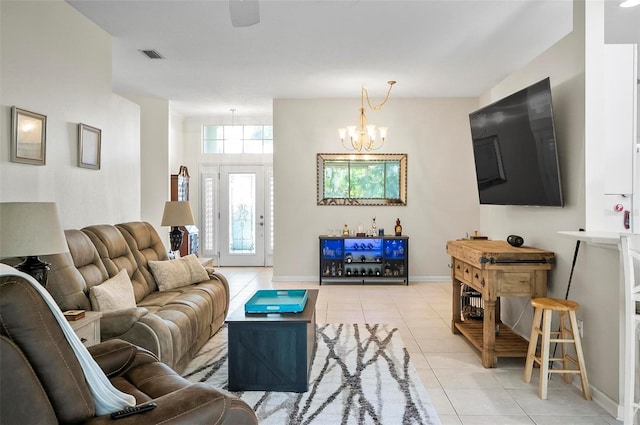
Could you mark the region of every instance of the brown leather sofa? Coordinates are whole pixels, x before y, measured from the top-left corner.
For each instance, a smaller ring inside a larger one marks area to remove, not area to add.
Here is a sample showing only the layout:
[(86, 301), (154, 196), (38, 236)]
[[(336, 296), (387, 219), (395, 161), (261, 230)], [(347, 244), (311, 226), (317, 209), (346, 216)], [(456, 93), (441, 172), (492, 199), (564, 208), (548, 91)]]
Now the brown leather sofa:
[(125, 268), (132, 284), (137, 307), (104, 313), (100, 323), (102, 341), (118, 338), (149, 350), (162, 361), (178, 372), (182, 372), (188, 363), (202, 347), (223, 325), (229, 308), (229, 289), (226, 277), (208, 268), (209, 280), (165, 291), (159, 291), (157, 282), (149, 266), (149, 261), (168, 261), (166, 249), (153, 226), (145, 222), (131, 222), (115, 225), (97, 225), (86, 227), (81, 230), (66, 230), (65, 234), (70, 253), (43, 257), (52, 264), (46, 288), (63, 311), (76, 309), (91, 310), (92, 306), (89, 296), (90, 288), (113, 277)]
[(24, 278), (13, 276), (1, 276), (0, 281), (0, 371), (1, 381), (0, 402), (0, 423), (9, 425), (70, 423), (79, 424), (210, 424), (258, 424), (256, 416), (250, 407), (240, 399), (224, 391), (217, 390), (205, 384), (192, 384), (161, 362), (151, 353), (121, 340), (115, 339), (90, 347), (89, 352), (116, 388), (135, 397), (137, 404), (154, 401), (158, 406), (150, 411), (115, 420), (108, 415), (96, 416), (92, 397), (79, 362), (56, 319), (39, 293)]

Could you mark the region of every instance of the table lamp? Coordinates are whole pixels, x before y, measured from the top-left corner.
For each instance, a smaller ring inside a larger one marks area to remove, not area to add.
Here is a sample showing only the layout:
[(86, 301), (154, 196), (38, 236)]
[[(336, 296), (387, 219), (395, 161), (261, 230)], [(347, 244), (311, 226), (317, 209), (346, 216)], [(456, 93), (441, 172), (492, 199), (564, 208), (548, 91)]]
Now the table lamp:
[(0, 258), (13, 257), (24, 257), (24, 261), (14, 267), (32, 276), (42, 285), (46, 286), (50, 264), (40, 260), (37, 256), (63, 253), (69, 251), (59, 218), (55, 203), (39, 202), (9, 202), (0, 204)]
[(179, 251), (183, 238), (183, 232), (178, 226), (192, 225), (195, 224), (191, 210), (189, 201), (166, 201), (161, 224), (163, 226), (172, 226), (173, 228), (170, 234), (171, 251)]

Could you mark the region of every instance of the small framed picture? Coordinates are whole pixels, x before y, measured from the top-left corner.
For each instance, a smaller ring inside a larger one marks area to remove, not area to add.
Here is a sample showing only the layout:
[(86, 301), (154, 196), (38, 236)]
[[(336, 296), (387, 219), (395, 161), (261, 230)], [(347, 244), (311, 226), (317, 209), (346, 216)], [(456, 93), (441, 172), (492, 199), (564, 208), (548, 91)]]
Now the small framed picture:
[(45, 165), (46, 161), (46, 116), (18, 108), (14, 106), (12, 109), (11, 155), (12, 162), (36, 165)]
[(101, 130), (97, 128), (81, 123), (78, 126), (79, 140), (78, 163), (79, 167), (99, 170), (101, 165)]

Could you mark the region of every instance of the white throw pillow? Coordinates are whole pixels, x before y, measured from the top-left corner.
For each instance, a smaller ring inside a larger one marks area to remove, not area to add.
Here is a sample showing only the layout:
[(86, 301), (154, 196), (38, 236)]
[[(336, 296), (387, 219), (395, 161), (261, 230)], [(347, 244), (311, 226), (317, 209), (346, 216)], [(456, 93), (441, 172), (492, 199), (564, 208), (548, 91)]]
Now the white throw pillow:
[(136, 307), (135, 297), (131, 281), (125, 268), (113, 277), (100, 284), (90, 288), (90, 299), (93, 310), (97, 311), (106, 312)]
[(205, 268), (194, 254), (190, 254), (182, 258), (186, 263), (190, 271), (192, 284), (199, 283), (210, 279), (209, 275)]
[(207, 272), (193, 253), (189, 255), (178, 259), (162, 261), (149, 261), (148, 263), (152, 273), (158, 285), (159, 291), (165, 291), (184, 286), (208, 280), (209, 276)]

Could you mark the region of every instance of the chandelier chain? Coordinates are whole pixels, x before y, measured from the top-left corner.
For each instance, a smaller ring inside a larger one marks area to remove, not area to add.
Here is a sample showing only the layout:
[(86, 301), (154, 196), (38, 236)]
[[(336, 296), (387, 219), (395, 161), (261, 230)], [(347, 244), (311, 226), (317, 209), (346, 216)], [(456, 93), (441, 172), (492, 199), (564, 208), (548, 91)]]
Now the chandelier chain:
[[(369, 108), (373, 111), (378, 111), (385, 105), (389, 98), (393, 85), (396, 84), (396, 81), (388, 81), (389, 88), (388, 89), (385, 97), (383, 101), (377, 105), (373, 106), (371, 103), (367, 89), (366, 89), (363, 84), (362, 89), (362, 93), (363, 99), (366, 98)], [(364, 104), (364, 102), (360, 103)]]

